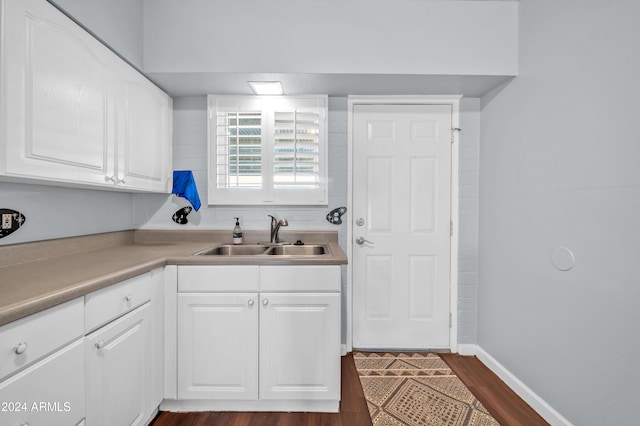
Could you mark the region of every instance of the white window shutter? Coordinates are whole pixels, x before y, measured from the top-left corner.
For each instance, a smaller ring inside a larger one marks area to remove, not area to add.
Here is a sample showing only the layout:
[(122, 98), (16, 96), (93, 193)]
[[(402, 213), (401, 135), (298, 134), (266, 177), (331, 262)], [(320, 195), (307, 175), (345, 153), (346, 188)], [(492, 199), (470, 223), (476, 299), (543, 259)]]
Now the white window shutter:
[(210, 122), (209, 131), (209, 204), (269, 204), (292, 205), (327, 204), (327, 163), (326, 116), (327, 96), (301, 97), (258, 97), (209, 95)]

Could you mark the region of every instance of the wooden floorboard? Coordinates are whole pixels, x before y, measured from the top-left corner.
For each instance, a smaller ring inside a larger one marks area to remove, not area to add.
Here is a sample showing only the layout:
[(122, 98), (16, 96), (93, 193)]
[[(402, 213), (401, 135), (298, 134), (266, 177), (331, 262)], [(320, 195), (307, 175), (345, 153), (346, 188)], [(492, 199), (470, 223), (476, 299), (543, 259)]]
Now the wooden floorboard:
[(478, 359), (474, 356), (463, 356), (456, 354), (441, 353), (440, 356), (449, 366), (456, 375), (501, 425), (518, 426), (537, 426), (549, 425), (546, 421), (526, 403), (497, 376)]
[[(157, 426), (372, 426), (367, 406), (352, 355), (348, 354), (342, 358), (341, 404), (339, 413), (298, 413), (212, 412), (176, 413), (162, 411), (150, 425)], [(537, 426), (549, 425), (543, 419), (492, 372), (475, 357), (444, 354), (439, 354), (455, 373), (501, 425), (516, 426)]]
[(372, 426), (372, 424), (356, 368), (351, 354), (342, 357), (341, 392), (340, 413), (290, 413), (268, 412), (264, 413), (214, 412), (182, 413), (161, 412), (151, 424), (155, 426)]

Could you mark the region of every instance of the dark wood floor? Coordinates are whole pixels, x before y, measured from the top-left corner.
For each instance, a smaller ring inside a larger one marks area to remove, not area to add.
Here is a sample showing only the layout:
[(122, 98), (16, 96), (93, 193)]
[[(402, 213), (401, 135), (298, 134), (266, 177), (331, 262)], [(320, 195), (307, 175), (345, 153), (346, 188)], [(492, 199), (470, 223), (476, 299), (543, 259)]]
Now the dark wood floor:
[(456, 354), (440, 353), (441, 357), (472, 393), (501, 425), (516, 426), (542, 426), (550, 425), (479, 360), (474, 356), (461, 356)]
[[(248, 413), (224, 412), (181, 413), (161, 412), (152, 423), (153, 426), (368, 426), (372, 424), (352, 356), (350, 353), (342, 359), (342, 395), (340, 413)], [(476, 358), (451, 354), (440, 354), (444, 360), (501, 425), (516, 426), (528, 426), (549, 425), (525, 403), (493, 373)]]
[(342, 357), (342, 373), (340, 413), (237, 413), (215, 412), (193, 413), (177, 413), (163, 412), (158, 415), (152, 425), (157, 426), (288, 426), (368, 426), (372, 425), (355, 365), (351, 354)]

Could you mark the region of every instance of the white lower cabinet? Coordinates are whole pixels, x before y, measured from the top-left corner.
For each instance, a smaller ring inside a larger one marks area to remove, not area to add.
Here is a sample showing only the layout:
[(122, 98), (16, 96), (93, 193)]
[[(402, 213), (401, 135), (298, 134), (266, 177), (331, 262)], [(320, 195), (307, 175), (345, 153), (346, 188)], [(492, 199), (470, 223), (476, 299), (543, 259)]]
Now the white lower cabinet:
[(65, 426), (87, 425), (92, 426), (123, 426), (148, 424), (154, 416), (164, 396), (164, 370), (163, 366), (164, 332), (164, 268), (158, 268), (151, 271), (7, 324), (0, 326), (0, 425)]
[(260, 398), (265, 399), (310, 400), (324, 400), (339, 399), (340, 393), (340, 294), (304, 293), (261, 293), (260, 320)]
[(105, 425), (142, 425), (148, 418), (147, 405), (151, 370), (149, 360), (150, 338), (149, 330), (150, 304), (146, 303), (142, 306), (88, 335), (85, 342), (87, 373), (87, 424), (92, 426)]
[(178, 294), (178, 399), (210, 399), (249, 400), (258, 399), (258, 292), (231, 294), (227, 293), (213, 294)]
[[(164, 403), (163, 409), (218, 410), (337, 411), (340, 397), (340, 266), (268, 266), (178, 266), (177, 327), (177, 401)], [(305, 268), (304, 291), (296, 292), (297, 282)], [(228, 290), (235, 284), (244, 291), (235, 293)], [(283, 280), (273, 279), (281, 271)]]
[(84, 358), (83, 341), (80, 339), (5, 381), (0, 383), (0, 425), (28, 425), (32, 426), (67, 425), (77, 425), (83, 420), (85, 408), (84, 379)]
[(88, 426), (118, 426), (141, 425), (149, 422), (161, 402), (163, 394), (163, 302), (162, 298), (163, 268), (159, 268), (89, 294), (85, 296), (85, 351), (86, 373), (86, 422)]
[(2, 354), (0, 361), (0, 425), (76, 425), (81, 423), (85, 416), (85, 394), (84, 390), (85, 372), (82, 329), (83, 311), (83, 302), (80, 298), (5, 325), (0, 328), (0, 350)]

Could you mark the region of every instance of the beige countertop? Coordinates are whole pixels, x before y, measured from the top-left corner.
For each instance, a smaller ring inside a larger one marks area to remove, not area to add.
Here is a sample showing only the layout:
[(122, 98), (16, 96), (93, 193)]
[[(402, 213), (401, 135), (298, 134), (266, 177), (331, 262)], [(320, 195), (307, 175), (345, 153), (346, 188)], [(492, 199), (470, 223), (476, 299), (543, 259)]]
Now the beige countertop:
[[(278, 265), (313, 264), (347, 264), (347, 258), (337, 242), (337, 232), (310, 232), (282, 233), (282, 238), (291, 241), (301, 240), (307, 243), (322, 243), (328, 245), (330, 253), (324, 256), (310, 257), (193, 256), (198, 252), (226, 242), (228, 231), (125, 231), (121, 232), (0, 247), (0, 255), (4, 261), (0, 266), (0, 325), (7, 323), (26, 316), (165, 265), (268, 264)], [(265, 235), (257, 230), (245, 243), (254, 244), (264, 240)]]

